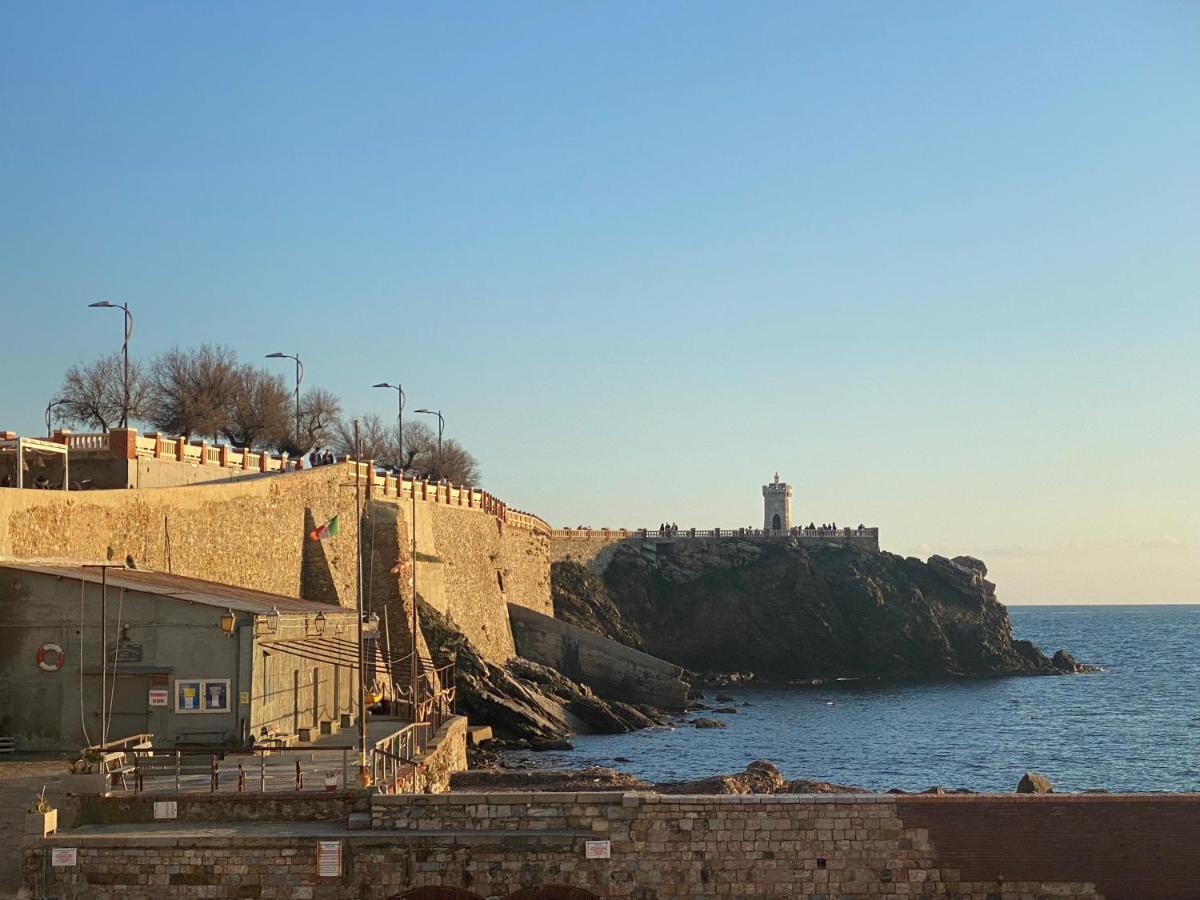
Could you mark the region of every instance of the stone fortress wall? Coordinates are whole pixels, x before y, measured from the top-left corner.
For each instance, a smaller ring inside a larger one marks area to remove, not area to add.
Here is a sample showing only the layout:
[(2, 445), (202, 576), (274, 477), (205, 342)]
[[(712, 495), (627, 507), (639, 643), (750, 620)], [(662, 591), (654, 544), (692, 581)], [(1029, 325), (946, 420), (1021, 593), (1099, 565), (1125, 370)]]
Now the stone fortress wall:
[(552, 561), (571, 560), (584, 564), (596, 571), (603, 571), (616, 548), (624, 542), (651, 543), (667, 543), (725, 540), (770, 541), (792, 539), (802, 544), (833, 544), (859, 547), (877, 553), (880, 549), (878, 528), (809, 528), (794, 527), (790, 530), (736, 529), (681, 529), (677, 532), (652, 529), (553, 529), (550, 535), (550, 556)]
[[(514, 510), (485, 491), (378, 475), (371, 464), (340, 463), (301, 471), (260, 472), (255, 476), (196, 485), (135, 490), (56, 491), (0, 489), (0, 557), (132, 561), (136, 566), (347, 606), (354, 606), (356, 547), (360, 528), (353, 511), (356, 471), (365, 505), (364, 559), (366, 600), (376, 610), (387, 608), (393, 645), (407, 646), (411, 604), (411, 538), (414, 521), (417, 540), (417, 592), (453, 620), (490, 660), (502, 662), (515, 654), (507, 610), (510, 601), (550, 615), (549, 527), (535, 516)], [(308, 540), (307, 532), (338, 514), (340, 534), (320, 542)]]

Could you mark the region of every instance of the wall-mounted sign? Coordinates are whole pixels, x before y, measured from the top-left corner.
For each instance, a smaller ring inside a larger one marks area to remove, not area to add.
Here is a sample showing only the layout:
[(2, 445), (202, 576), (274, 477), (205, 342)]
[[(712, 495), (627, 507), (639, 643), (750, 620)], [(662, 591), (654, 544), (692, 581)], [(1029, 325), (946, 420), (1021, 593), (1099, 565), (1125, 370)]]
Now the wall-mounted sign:
[(230, 712), (230, 679), (194, 679), (177, 679), (175, 683), (175, 712), (180, 713), (201, 713)]
[(151, 707), (165, 707), (169, 705), (169, 691), (164, 688), (151, 688), (148, 692), (148, 705)]
[(318, 877), (342, 877), (342, 860), (341, 856), (342, 846), (341, 841), (318, 841)]
[(248, 706), (250, 702), (250, 691), (239, 691), (239, 704), (244, 706)]
[(153, 807), (154, 819), (159, 820), (176, 819), (178, 815), (177, 808), (177, 801), (155, 801)]
[(585, 841), (585, 858), (590, 859), (607, 859), (611, 858), (611, 843), (607, 840)]
[(117, 644), (108, 651), (109, 663), (113, 665), (120, 663), (140, 663), (143, 658), (142, 644), (130, 641), (126, 639), (120, 639)]
[(77, 865), (77, 848), (53, 848), (51, 852), (51, 863), (53, 867), (73, 867)]

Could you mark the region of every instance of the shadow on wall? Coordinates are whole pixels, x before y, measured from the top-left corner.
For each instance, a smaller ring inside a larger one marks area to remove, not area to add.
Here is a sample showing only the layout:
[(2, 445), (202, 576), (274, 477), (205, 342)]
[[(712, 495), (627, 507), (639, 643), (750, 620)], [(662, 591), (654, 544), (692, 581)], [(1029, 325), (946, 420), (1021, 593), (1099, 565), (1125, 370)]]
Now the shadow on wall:
[(340, 605), (336, 582), (324, 542), (310, 538), (317, 526), (312, 508), (305, 507), (303, 525), (304, 531), (303, 546), (301, 554), (300, 596), (307, 600), (335, 605)]

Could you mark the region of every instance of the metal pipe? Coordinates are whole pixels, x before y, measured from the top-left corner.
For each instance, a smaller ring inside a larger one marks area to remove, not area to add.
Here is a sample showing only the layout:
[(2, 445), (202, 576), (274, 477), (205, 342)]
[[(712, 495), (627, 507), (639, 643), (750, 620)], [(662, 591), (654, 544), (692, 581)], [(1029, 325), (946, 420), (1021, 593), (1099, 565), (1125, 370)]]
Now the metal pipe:
[(365, 677), (363, 603), (362, 578), (362, 543), (361, 526), (362, 516), (361, 501), (360, 466), (361, 446), (359, 430), (359, 420), (354, 419), (355, 458), (355, 494), (356, 520), (355, 524), (357, 565), (356, 592), (358, 673), (359, 745), (359, 775), (361, 786), (365, 788), (370, 785), (371, 775), (367, 766), (367, 737), (365, 696), (366, 692)]

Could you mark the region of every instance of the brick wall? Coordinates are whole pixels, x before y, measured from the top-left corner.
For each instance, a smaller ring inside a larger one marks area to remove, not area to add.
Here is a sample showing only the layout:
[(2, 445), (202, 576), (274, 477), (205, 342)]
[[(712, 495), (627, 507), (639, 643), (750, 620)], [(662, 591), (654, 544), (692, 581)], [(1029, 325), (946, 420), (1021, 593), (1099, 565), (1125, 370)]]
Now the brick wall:
[[(374, 797), (372, 831), (351, 832), (310, 822), (272, 833), (269, 826), (242, 826), (243, 831), (135, 838), (71, 832), (42, 841), (27, 857), (25, 872), (31, 887), (63, 897), (116, 897), (140, 900), (170, 895), (220, 898), (253, 897), (391, 898), (415, 886), (455, 887), (479, 898), (506, 897), (538, 885), (575, 886), (597, 897), (627, 898), (842, 897), (952, 897), (961, 900), (1027, 900), (1033, 898), (1139, 900), (1195, 897), (1200, 867), (1194, 848), (1200, 836), (1200, 795), (1043, 797), (741, 796), (672, 797), (644, 794), (498, 794)], [(336, 879), (316, 876), (316, 841), (337, 839), (343, 843), (343, 870)], [(79, 846), (79, 866), (53, 869), (45, 865), (45, 855), (52, 846)], [(585, 849), (588, 840), (609, 840), (611, 859), (587, 859)]]

